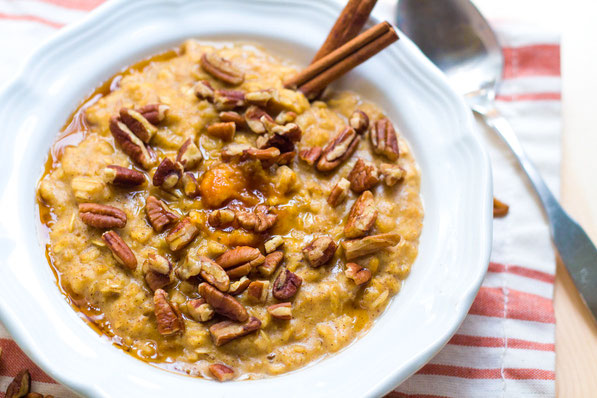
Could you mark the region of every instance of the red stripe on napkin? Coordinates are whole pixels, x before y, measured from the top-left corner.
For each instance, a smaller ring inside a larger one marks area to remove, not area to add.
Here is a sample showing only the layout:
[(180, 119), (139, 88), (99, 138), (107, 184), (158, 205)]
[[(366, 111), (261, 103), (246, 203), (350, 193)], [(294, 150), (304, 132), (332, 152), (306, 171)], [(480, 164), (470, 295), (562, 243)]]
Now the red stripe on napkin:
[(33, 15), (20, 15), (0, 13), (0, 19), (19, 21), (35, 22), (43, 24), (55, 28), (60, 28), (64, 26), (64, 24), (46, 19)]
[(85, 11), (89, 11), (102, 4), (106, 0), (39, 0), (39, 1), (59, 6), (61, 7), (73, 9)]
[(514, 265), (502, 264), (494, 262), (489, 263), (488, 272), (498, 273), (502, 273), (504, 272), (526, 277), (548, 283), (554, 283), (556, 275), (521, 266)]
[(50, 383), (56, 383), (53, 379), (46, 375), (34, 362), (29, 359), (13, 340), (9, 339), (0, 339), (0, 347), (2, 347), (2, 355), (0, 359), (0, 374), (4, 376), (14, 377), (19, 372), (24, 369), (28, 369), (34, 381)]
[(432, 375), (450, 376), (468, 379), (504, 379), (526, 380), (530, 379), (551, 380), (555, 380), (555, 372), (538, 369), (511, 369), (507, 368), (503, 369), (496, 368), (486, 369), (437, 364), (426, 364), (417, 374)]
[(556, 44), (538, 44), (528, 46), (503, 48), (504, 62), (504, 68), (503, 77), (508, 78), (526, 76), (560, 76), (560, 46)]
[[(468, 314), (496, 317), (548, 323), (555, 323), (552, 300), (532, 294), (519, 291), (512, 289), (506, 289), (482, 286)], [(507, 295), (503, 291), (507, 290)]]
[(557, 92), (546, 92), (544, 93), (528, 93), (522, 94), (502, 95), (498, 94), (496, 97), (497, 101), (511, 102), (518, 101), (539, 101), (543, 100), (560, 101), (561, 99), (561, 93)]
[(457, 334), (450, 340), (448, 344), (473, 347), (506, 347), (506, 343), (509, 348), (524, 349), (528, 349), (542, 351), (555, 351), (555, 344), (542, 343), (518, 339), (510, 338), (506, 340), (505, 338), (494, 337), (474, 336)]

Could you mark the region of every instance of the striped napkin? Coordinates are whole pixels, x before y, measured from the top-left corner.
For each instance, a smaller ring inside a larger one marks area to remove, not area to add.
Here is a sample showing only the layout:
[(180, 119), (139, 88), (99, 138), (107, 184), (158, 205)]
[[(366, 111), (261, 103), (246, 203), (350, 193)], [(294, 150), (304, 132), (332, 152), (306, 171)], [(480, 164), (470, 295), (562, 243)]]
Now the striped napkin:
[[(538, 202), (511, 154), (493, 133), (479, 125), (479, 134), (483, 135), (492, 158), (496, 196), (511, 206), (508, 217), (495, 220), (492, 261), (482, 287), (467, 317), (457, 333), (437, 356), (387, 397), (548, 397), (555, 396), (555, 318), (552, 304), (555, 262), (547, 225)], [(553, 192), (559, 192), (559, 146), (561, 126), (560, 65), (559, 34), (501, 22), (494, 26), (504, 47), (503, 52), (506, 60), (503, 83), (498, 96), (498, 106), (520, 137), (531, 158), (535, 161)], [(36, 0), (20, 1), (0, 0), (0, 36), (13, 38), (0, 41), (0, 85), (12, 76), (26, 56), (43, 40), (68, 23), (76, 21), (104, 0)], [(32, 391), (64, 398), (77, 396), (45, 374), (24, 354), (0, 324), (0, 346), (3, 351), (0, 360), (0, 398), (15, 375), (22, 369), (29, 369), (33, 378)], [(382, 1), (373, 13), (390, 20), (393, 14), (379, 15), (386, 10)]]

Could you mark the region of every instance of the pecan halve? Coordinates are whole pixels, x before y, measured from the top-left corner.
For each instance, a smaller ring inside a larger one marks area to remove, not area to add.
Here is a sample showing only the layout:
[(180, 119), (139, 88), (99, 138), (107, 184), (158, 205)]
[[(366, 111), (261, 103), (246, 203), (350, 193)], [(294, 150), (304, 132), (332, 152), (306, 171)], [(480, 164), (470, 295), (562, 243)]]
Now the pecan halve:
[(325, 235), (313, 239), (308, 245), (303, 248), (303, 253), (306, 259), (312, 267), (318, 267), (325, 264), (332, 259), (337, 248), (337, 245), (330, 236)]
[(135, 110), (138, 112), (153, 125), (157, 125), (162, 122), (166, 118), (170, 108), (168, 105), (157, 103), (149, 104)]
[(292, 319), (292, 304), (289, 302), (285, 302), (276, 304), (267, 307), (267, 312), (274, 318), (284, 320), (288, 320)]
[(127, 108), (121, 108), (119, 112), (121, 121), (138, 137), (145, 143), (147, 144), (155, 134), (157, 131), (157, 127), (152, 124), (140, 113), (134, 110)]
[(111, 184), (122, 187), (133, 187), (141, 185), (145, 182), (144, 174), (136, 170), (120, 166), (114, 165), (109, 165), (102, 170), (102, 176), (104, 181)]
[(371, 274), (370, 270), (366, 269), (355, 263), (347, 263), (346, 268), (344, 272), (347, 278), (353, 280), (356, 285), (362, 285), (368, 282), (371, 278)]
[(351, 115), (349, 119), (349, 125), (354, 129), (356, 133), (360, 135), (364, 133), (368, 129), (369, 125), (369, 117), (364, 111), (360, 110), (355, 110)]
[(347, 260), (351, 260), (363, 256), (371, 254), (388, 247), (394, 246), (400, 242), (401, 238), (399, 234), (395, 233), (385, 233), (383, 234), (373, 235), (361, 238), (360, 239), (348, 240), (342, 242), (342, 246)]
[(254, 148), (250, 148), (244, 151), (243, 158), (255, 159), (265, 161), (273, 161), (277, 159), (280, 155), (280, 149), (273, 147), (262, 149)]
[(375, 206), (375, 201), (371, 191), (364, 191), (354, 203), (349, 213), (344, 229), (344, 233), (347, 238), (356, 238), (366, 235), (373, 226), (377, 218), (378, 212)]
[(263, 205), (258, 205), (252, 212), (248, 211), (240, 211), (236, 212), (236, 220), (242, 228), (259, 233), (261, 233), (273, 227), (273, 226), (277, 220), (277, 216), (275, 213), (271, 213), (270, 207)]
[(152, 181), (154, 186), (159, 187), (166, 190), (174, 188), (177, 184), (181, 177), (183, 172), (183, 168), (181, 164), (173, 161), (169, 157), (165, 157), (159, 165), (154, 173)]
[(143, 266), (144, 276), (146, 282), (153, 291), (164, 288), (172, 282), (171, 273), (172, 266), (169, 260), (162, 256), (155, 253), (150, 253)]
[(383, 155), (393, 162), (399, 158), (399, 149), (397, 135), (393, 126), (390, 120), (386, 118), (382, 118), (374, 123), (371, 132), (370, 137), (374, 152), (377, 154)]
[(189, 217), (185, 217), (169, 232), (165, 239), (169, 246), (172, 251), (176, 251), (181, 249), (185, 247), (193, 241), (199, 232), (199, 230), (193, 223)]
[(207, 282), (214, 286), (219, 290), (223, 292), (228, 291), (230, 284), (230, 279), (226, 272), (219, 264), (212, 260), (202, 255), (199, 259), (201, 263), (201, 267), (200, 276)]
[(210, 75), (215, 78), (231, 85), (240, 85), (244, 80), (244, 73), (236, 67), (233, 63), (226, 59), (221, 57), (214, 52), (209, 52), (203, 54), (200, 60), (201, 67)]
[(259, 249), (248, 246), (240, 246), (229, 250), (224, 253), (218, 257), (215, 261), (224, 269), (228, 269), (247, 263), (253, 264), (257, 263), (262, 255)]
[(198, 322), (206, 322), (210, 320), (214, 317), (215, 312), (212, 306), (206, 302), (205, 298), (200, 298), (187, 301), (187, 311), (192, 318)]
[(126, 153), (131, 159), (142, 167), (147, 170), (154, 165), (156, 160), (154, 152), (151, 148), (146, 146), (144, 142), (131, 131), (118, 117), (115, 116), (110, 119), (110, 130), (115, 140), (121, 147), (124, 153)]
[(279, 149), (281, 153), (291, 152), (295, 150), (295, 143), (301, 139), (302, 131), (298, 125), (294, 123), (289, 123), (283, 126), (276, 125), (271, 128), (268, 134), (258, 138), (256, 142), (257, 146), (262, 149), (271, 147), (275, 147)]
[(78, 205), (79, 211), (79, 216), (84, 223), (92, 227), (108, 229), (115, 228), (123, 228), (127, 222), (127, 215), (121, 210), (112, 206), (94, 203), (82, 203)]
[(214, 102), (215, 108), (219, 111), (224, 111), (242, 107), (245, 106), (245, 101), (244, 92), (238, 90), (234, 90), (216, 89), (214, 95)]
[(196, 168), (202, 160), (202, 153), (194, 142), (191, 138), (188, 138), (179, 149), (177, 153), (176, 162), (181, 164), (184, 170), (190, 170)]
[(203, 80), (196, 83), (194, 87), (194, 92), (196, 96), (200, 99), (204, 100), (213, 101), (214, 99), (215, 91), (209, 82), (210, 81)]
[(170, 210), (164, 202), (160, 200), (153, 196), (149, 196), (146, 200), (146, 213), (149, 221), (155, 231), (159, 233), (163, 231), (166, 227), (178, 219), (178, 216)]
[(230, 161), (234, 159), (240, 159), (244, 155), (245, 151), (251, 148), (248, 144), (238, 143), (232, 143), (223, 148), (221, 153), (221, 157), (223, 161)]
[(239, 295), (247, 289), (251, 282), (251, 280), (247, 278), (249, 277), (243, 276), (242, 278), (237, 281), (231, 283), (229, 289), (227, 293), (233, 296)]
[(266, 127), (267, 123), (274, 123), (274, 121), (269, 114), (267, 114), (265, 110), (257, 106), (253, 105), (249, 106), (245, 112), (245, 121), (247, 125), (251, 131), (257, 134), (263, 134), (267, 131)]
[(17, 374), (8, 386), (5, 395), (6, 398), (17, 398), (26, 397), (29, 393), (31, 385), (31, 377), (28, 369), (23, 369)]
[(102, 234), (102, 238), (108, 248), (109, 248), (117, 262), (129, 269), (134, 270), (137, 265), (137, 260), (135, 255), (130, 248), (124, 241), (116, 232), (111, 230), (106, 232)]
[(263, 264), (258, 267), (258, 270), (261, 275), (268, 277), (272, 275), (276, 270), (281, 263), (284, 257), (284, 253), (281, 251), (274, 251), (266, 256)]
[(169, 302), (168, 295), (163, 289), (157, 289), (154, 293), (154, 310), (157, 322), (158, 332), (165, 337), (184, 332), (184, 322), (182, 316), (178, 310), (176, 304)]
[(226, 320), (212, 325), (209, 329), (211, 335), (214, 343), (217, 346), (221, 346), (235, 339), (246, 335), (252, 332), (259, 330), (261, 326), (261, 321), (254, 317), (250, 317), (245, 323), (239, 323)]
[(219, 113), (219, 117), (222, 122), (234, 122), (236, 126), (237, 129), (241, 129), (246, 127), (246, 122), (244, 117), (237, 112), (233, 111), (224, 111)]
[(216, 228), (221, 227), (225, 227), (230, 225), (234, 222), (235, 218), (235, 211), (228, 209), (219, 209), (211, 212), (208, 217), (208, 222), (212, 227)]
[(185, 172), (182, 176), (181, 181), (182, 185), (182, 189), (185, 195), (190, 198), (197, 198), (200, 194), (200, 187), (199, 183), (193, 173), (189, 172)]
[(275, 298), (279, 300), (287, 300), (291, 298), (296, 294), (302, 283), (302, 279), (297, 275), (289, 270), (285, 268), (281, 270), (273, 285), (272, 293)]
[(401, 167), (399, 165), (386, 163), (382, 163), (379, 168), (381, 173), (383, 177), (384, 184), (388, 186), (393, 186), (404, 178), (406, 171)]
[(299, 158), (304, 161), (310, 166), (312, 166), (318, 161), (321, 156), (322, 152), (322, 148), (317, 146), (314, 147), (302, 150), (299, 153)]
[(270, 281), (254, 281), (250, 283), (250, 284), (247, 290), (247, 297), (256, 302), (265, 303), (267, 299), (269, 286)]
[(234, 378), (234, 370), (228, 366), (220, 363), (216, 364), (211, 364), (208, 368), (213, 377), (217, 379), (218, 381), (222, 382), (230, 380)]
[(330, 206), (335, 207), (342, 203), (347, 197), (350, 187), (350, 182), (345, 178), (341, 178), (336, 184), (330, 192), (327, 201)]
[(236, 132), (236, 124), (233, 122), (220, 122), (211, 124), (207, 128), (207, 134), (213, 137), (222, 139), (224, 141), (232, 141)]
[(342, 162), (350, 157), (356, 150), (360, 142), (360, 138), (352, 127), (346, 127), (338, 134), (323, 148), (321, 156), (316, 164), (316, 168), (320, 171), (330, 171), (339, 166)]
[(221, 292), (214, 287), (207, 283), (204, 282), (199, 285), (198, 290), (200, 295), (214, 308), (214, 311), (235, 321), (240, 322), (246, 321), (249, 317), (248, 313), (244, 306), (241, 304), (232, 296)]
[(249, 274), (254, 267), (249, 263), (245, 263), (236, 267), (226, 270), (226, 272), (230, 279), (238, 279), (243, 277)]
[(377, 167), (372, 163), (359, 158), (352, 169), (347, 178), (350, 182), (350, 187), (356, 194), (372, 188), (379, 183), (379, 173)]

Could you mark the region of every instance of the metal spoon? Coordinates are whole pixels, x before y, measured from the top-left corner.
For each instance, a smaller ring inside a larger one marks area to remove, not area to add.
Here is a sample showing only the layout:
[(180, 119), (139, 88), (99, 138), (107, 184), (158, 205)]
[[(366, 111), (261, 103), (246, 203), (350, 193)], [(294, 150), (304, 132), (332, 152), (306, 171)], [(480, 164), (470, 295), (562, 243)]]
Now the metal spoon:
[(534, 188), (542, 203), (549, 220), (552, 238), (563, 262), (566, 266), (583, 298), (597, 321), (597, 250), (585, 232), (563, 209), (548, 188), (536, 168), (525, 153), (518, 139), (507, 120), (501, 116), (494, 103), (497, 88), (500, 83), (504, 63), (501, 49), (494, 33), (485, 19), (469, 0), (400, 0), (398, 6), (398, 26), (446, 75), (453, 88), (463, 95), (474, 112), (481, 116), (489, 127), (499, 134), (515, 155)]

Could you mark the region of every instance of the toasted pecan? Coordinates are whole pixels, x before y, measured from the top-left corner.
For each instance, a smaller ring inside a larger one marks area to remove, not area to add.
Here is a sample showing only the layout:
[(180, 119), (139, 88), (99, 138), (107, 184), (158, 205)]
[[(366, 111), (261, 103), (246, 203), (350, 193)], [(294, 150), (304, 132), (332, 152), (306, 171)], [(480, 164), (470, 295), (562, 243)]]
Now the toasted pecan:
[(112, 206), (94, 203), (81, 203), (79, 206), (79, 215), (82, 221), (86, 224), (93, 227), (106, 229), (117, 228), (122, 228), (126, 225), (127, 217), (123, 211), (117, 208)]

